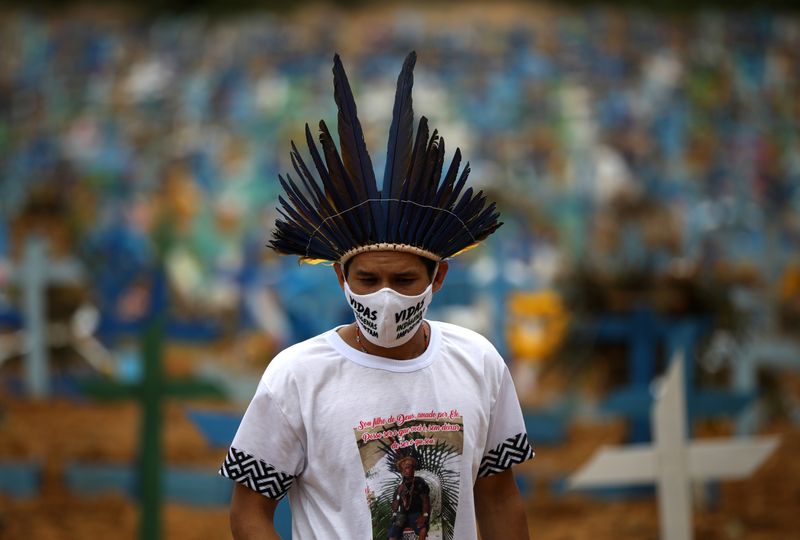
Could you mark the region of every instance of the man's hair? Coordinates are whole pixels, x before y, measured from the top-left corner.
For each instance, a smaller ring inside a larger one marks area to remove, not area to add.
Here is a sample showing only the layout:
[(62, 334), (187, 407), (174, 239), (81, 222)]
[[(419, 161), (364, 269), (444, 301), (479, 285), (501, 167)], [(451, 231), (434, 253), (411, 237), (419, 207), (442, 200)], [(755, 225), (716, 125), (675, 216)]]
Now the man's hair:
[[(416, 255), (424, 263), (429, 279), (433, 279), (433, 274), (437, 264), (437, 262), (424, 256)], [(342, 268), (345, 279), (347, 279), (349, 272), (349, 268), (351, 263), (353, 259), (349, 259), (343, 264)]]

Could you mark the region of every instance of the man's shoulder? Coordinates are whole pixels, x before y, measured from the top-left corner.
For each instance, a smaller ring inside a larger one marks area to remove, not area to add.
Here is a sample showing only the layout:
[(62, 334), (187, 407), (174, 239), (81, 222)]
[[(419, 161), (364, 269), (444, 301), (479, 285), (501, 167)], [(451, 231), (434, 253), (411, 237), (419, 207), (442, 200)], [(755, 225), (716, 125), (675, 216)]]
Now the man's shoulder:
[(315, 350), (325, 348), (331, 348), (326, 338), (328, 331), (322, 333), (290, 345), (278, 353), (275, 358), (290, 357), (304, 354), (311, 350)]
[(303, 371), (308, 362), (320, 363), (325, 357), (335, 355), (335, 350), (331, 345), (327, 338), (328, 331), (323, 333), (291, 345), (276, 354), (269, 364), (267, 371), (276, 374), (279, 372), (291, 372), (299, 370)]
[(505, 368), (505, 362), (498, 350), (485, 336), (474, 330), (450, 323), (436, 322), (440, 329), (443, 346), (450, 358), (455, 361), (468, 363), (493, 380), (499, 380), (499, 375)]
[(454, 342), (466, 344), (473, 347), (477, 346), (491, 350), (495, 350), (494, 346), (485, 336), (478, 332), (469, 328), (455, 324), (439, 321), (434, 322), (440, 330), (444, 339)]

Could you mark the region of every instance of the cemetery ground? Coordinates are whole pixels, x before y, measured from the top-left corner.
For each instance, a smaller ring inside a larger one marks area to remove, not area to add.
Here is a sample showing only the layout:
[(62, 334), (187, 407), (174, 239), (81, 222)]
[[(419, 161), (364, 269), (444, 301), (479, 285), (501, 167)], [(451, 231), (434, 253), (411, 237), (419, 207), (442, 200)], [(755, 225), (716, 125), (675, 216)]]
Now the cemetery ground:
[[(136, 401), (101, 402), (87, 398), (58, 396), (35, 402), (4, 391), (0, 396), (0, 462), (27, 462), (41, 465), (38, 492), (32, 497), (14, 497), (0, 493), (0, 540), (38, 540), (110, 538), (124, 540), (137, 538), (138, 512), (136, 501), (128, 494), (111, 493), (83, 497), (71, 492), (65, 478), (66, 467), (72, 463), (135, 464), (138, 445), (140, 413)], [(563, 482), (603, 444), (625, 444), (625, 423), (618, 419), (577, 419), (569, 423), (564, 442), (550, 445), (535, 444), (537, 457), (516, 469), (524, 484), (531, 537), (538, 540), (603, 539), (657, 539), (659, 530), (656, 502), (652, 494), (591, 495), (563, 492)], [(800, 426), (777, 412), (767, 418), (756, 434), (778, 434), (783, 438), (776, 452), (750, 478), (694, 487), (694, 538), (716, 540), (732, 539), (767, 540), (796, 538), (800, 490)], [(165, 466), (188, 466), (215, 472), (227, 449), (211, 447), (185, 414), (188, 407), (235, 411), (239, 408), (223, 401), (167, 400), (164, 404), (162, 457)], [(230, 539), (226, 507), (194, 507), (165, 501), (162, 512), (163, 538), (173, 540)], [(731, 419), (714, 419), (695, 423), (695, 438), (734, 436), (734, 428)], [(537, 402), (547, 401), (563, 389), (564, 382), (556, 370), (540, 380)], [(191, 370), (191, 359), (184, 353), (167, 355), (167, 372), (179, 375)], [(594, 398), (604, 373), (601, 365), (587, 380), (585, 391), (588, 400)], [(781, 384), (800, 399), (800, 373), (782, 374)], [(7, 365), (0, 374), (5, 377), (15, 370)]]

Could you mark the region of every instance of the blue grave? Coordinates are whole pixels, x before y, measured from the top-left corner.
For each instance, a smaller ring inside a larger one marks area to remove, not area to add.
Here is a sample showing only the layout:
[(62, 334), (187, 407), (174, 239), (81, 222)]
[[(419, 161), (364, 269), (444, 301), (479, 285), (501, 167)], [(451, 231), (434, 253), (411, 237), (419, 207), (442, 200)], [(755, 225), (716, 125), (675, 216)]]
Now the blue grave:
[(529, 439), (534, 445), (538, 444), (555, 445), (562, 443), (566, 438), (566, 433), (569, 422), (569, 416), (566, 412), (558, 410), (523, 410), (523, 417), (527, 434)]
[(164, 495), (166, 500), (196, 507), (201, 506), (227, 506), (230, 502), (233, 487), (231, 481), (221, 476), (217, 472), (204, 469), (200, 470), (195, 468), (172, 467), (166, 469), (164, 477)]
[[(224, 506), (229, 505), (232, 488), (230, 481), (218, 475), (216, 471), (205, 469), (174, 467), (165, 468), (165, 473), (162, 478), (162, 492), (168, 501), (194, 506)], [(127, 464), (76, 463), (69, 463), (65, 468), (65, 481), (70, 491), (81, 496), (99, 496), (110, 493), (116, 493), (130, 497), (135, 496), (138, 491), (138, 483), (134, 467)]]
[[(660, 317), (650, 310), (644, 309), (621, 315), (605, 316), (587, 332), (599, 342), (627, 343), (630, 383), (611, 392), (599, 407), (603, 412), (622, 416), (630, 422), (628, 442), (639, 443), (651, 441), (650, 414), (654, 397), (652, 387), (659, 370), (659, 353), (663, 350), (665, 358), (670, 358), (679, 353), (683, 354), (687, 368), (684, 373), (686, 392), (688, 423), (690, 433), (694, 419), (727, 416), (734, 418), (754, 400), (756, 394), (735, 388), (729, 389), (714, 389), (700, 388), (696, 382), (693, 367), (696, 363), (695, 352), (699, 339), (710, 330), (711, 323), (708, 318), (699, 317), (676, 319)], [(625, 486), (619, 487), (581, 490), (584, 494), (603, 499), (616, 499), (653, 494), (653, 486)], [(706, 486), (709, 502), (715, 504), (716, 485), (712, 482)], [(561, 493), (565, 490), (562, 482), (556, 481), (552, 488), (555, 493)]]
[(133, 469), (129, 466), (120, 464), (70, 463), (65, 466), (65, 482), (70, 492), (83, 496), (98, 496), (110, 493), (116, 493), (127, 496), (132, 496), (135, 491), (135, 475)]
[[(649, 414), (653, 398), (651, 386), (659, 371), (660, 352), (663, 350), (667, 359), (677, 352), (683, 352), (688, 366), (695, 366), (694, 353), (699, 339), (710, 330), (711, 324), (708, 318), (701, 317), (670, 319), (659, 316), (649, 309), (641, 309), (626, 314), (605, 316), (583, 331), (587, 337), (601, 343), (625, 343), (628, 347), (628, 367), (630, 379), (628, 384), (611, 392), (600, 406), (601, 412), (624, 416), (630, 423), (629, 442), (645, 442), (651, 439)], [(693, 368), (686, 369), (687, 404), (688, 412), (691, 419), (736, 415), (754, 399), (754, 393), (732, 389), (702, 389), (696, 384)]]
[[(162, 477), (162, 491), (167, 501), (195, 507), (223, 507), (229, 504), (233, 488), (233, 482), (214, 471), (203, 469), (179, 467), (168, 467)], [(70, 463), (65, 468), (65, 481), (70, 491), (78, 496), (102, 496), (109, 493), (117, 493), (127, 497), (135, 497), (137, 493), (137, 480), (134, 467), (124, 464)], [(276, 510), (274, 521), (277, 530), (281, 537), (287, 539), (291, 538), (291, 515), (288, 500), (282, 500)], [(0, 464), (0, 487), (3, 486), (3, 468)], [(24, 475), (16, 474), (14, 481), (23, 479)]]
[(242, 419), (242, 413), (235, 413), (215, 411), (208, 411), (196, 409), (188, 409), (187, 414), (189, 418), (195, 425), (209, 444), (214, 447), (227, 448), (230, 444)]
[(577, 489), (569, 487), (569, 476), (559, 476), (550, 482), (549, 489), (553, 495), (562, 496), (574, 493), (580, 493), (589, 498), (607, 501), (622, 501), (643, 498), (651, 498), (655, 496), (656, 490), (655, 486), (651, 485), (644, 485), (616, 486), (585, 488)]
[(23, 324), (23, 318), (19, 311), (8, 305), (0, 305), (0, 329), (5, 327), (13, 329), (20, 329)]
[[(734, 359), (734, 385), (736, 389), (743, 393), (755, 394), (757, 389), (757, 374), (759, 370), (764, 369), (775, 371), (791, 370), (800, 372), (800, 342), (777, 336), (771, 336), (760, 339), (753, 339), (746, 342), (740, 347)], [(753, 401), (739, 415), (737, 419), (737, 433), (741, 435), (749, 435), (756, 431), (760, 422), (758, 403)], [(790, 412), (796, 423), (800, 422), (800, 407), (796, 404), (789, 404), (792, 410)]]
[(41, 465), (37, 463), (25, 462), (4, 461), (0, 463), (0, 492), (15, 498), (32, 498), (37, 496), (40, 490), (41, 476)]

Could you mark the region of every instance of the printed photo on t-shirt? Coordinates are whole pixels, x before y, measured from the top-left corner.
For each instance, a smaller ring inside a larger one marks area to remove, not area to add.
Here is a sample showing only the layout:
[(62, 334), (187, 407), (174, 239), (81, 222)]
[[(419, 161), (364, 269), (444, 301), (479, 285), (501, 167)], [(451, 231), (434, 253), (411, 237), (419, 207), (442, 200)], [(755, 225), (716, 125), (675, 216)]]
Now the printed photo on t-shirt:
[(457, 511), (463, 442), (463, 418), (457, 409), (398, 411), (387, 416), (373, 416), (360, 420), (354, 431), (366, 478), (365, 492), (372, 518), (373, 540), (400, 540), (424, 538), (434, 540), (452, 540)]

